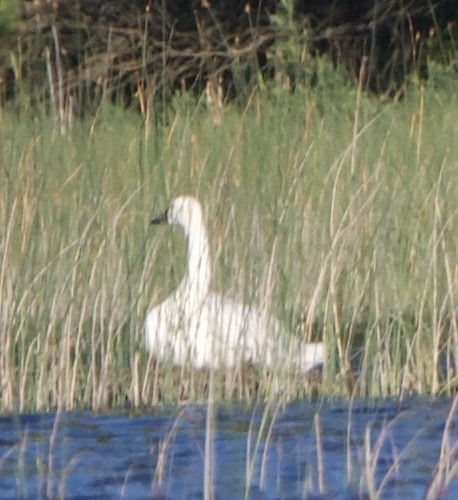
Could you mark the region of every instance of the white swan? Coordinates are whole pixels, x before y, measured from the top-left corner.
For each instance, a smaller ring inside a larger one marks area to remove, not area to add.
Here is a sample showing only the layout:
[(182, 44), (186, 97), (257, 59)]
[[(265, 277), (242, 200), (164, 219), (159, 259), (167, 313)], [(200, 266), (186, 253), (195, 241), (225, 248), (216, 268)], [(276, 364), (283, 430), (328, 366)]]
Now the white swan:
[(268, 367), (273, 367), (278, 363), (289, 363), (301, 372), (306, 372), (315, 366), (324, 362), (324, 343), (304, 343), (296, 339), (288, 339), (288, 335), (283, 331), (278, 321), (262, 309), (238, 303), (224, 296), (210, 291), (211, 264), (208, 239), (201, 206), (197, 200), (190, 196), (181, 196), (174, 200), (164, 214), (152, 220), (151, 224), (170, 224), (182, 226), (187, 240), (187, 272), (175, 292), (163, 302), (149, 311), (145, 323), (146, 347), (156, 360), (170, 361), (179, 366), (189, 363), (195, 368), (210, 368), (233, 367), (244, 362), (259, 364)]

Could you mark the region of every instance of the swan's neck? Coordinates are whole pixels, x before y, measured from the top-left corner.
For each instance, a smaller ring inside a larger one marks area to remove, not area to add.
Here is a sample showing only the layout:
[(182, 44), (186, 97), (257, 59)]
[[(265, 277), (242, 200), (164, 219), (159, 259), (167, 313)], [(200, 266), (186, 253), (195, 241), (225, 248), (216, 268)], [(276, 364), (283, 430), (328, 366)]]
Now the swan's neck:
[(186, 305), (191, 313), (201, 306), (209, 291), (211, 270), (208, 238), (203, 221), (199, 218), (193, 221), (192, 227), (186, 228), (185, 231), (188, 246), (187, 251), (187, 272), (179, 288), (181, 303)]

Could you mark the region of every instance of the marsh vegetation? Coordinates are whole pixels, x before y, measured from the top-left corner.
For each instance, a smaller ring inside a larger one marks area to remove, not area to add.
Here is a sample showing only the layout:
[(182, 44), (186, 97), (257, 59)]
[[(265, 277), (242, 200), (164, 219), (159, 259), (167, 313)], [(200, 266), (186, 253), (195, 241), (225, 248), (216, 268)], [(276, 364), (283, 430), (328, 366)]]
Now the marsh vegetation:
[[(1, 411), (120, 407), (127, 402), (137, 407), (163, 401), (207, 401), (209, 373), (157, 364), (145, 352), (143, 334), (144, 314), (177, 286), (185, 270), (185, 246), (181, 232), (149, 227), (149, 219), (178, 194), (192, 194), (202, 201), (209, 230), (213, 267), (212, 289), (247, 303), (266, 303), (292, 333), (308, 341), (325, 341), (328, 356), (318, 391), (324, 397), (372, 397), (413, 394), (451, 394), (456, 387), (458, 276), (458, 94), (455, 75), (432, 76), (427, 86), (413, 84), (403, 101), (384, 104), (348, 85), (338, 73), (322, 63), (318, 87), (287, 93), (274, 87), (255, 91), (243, 108), (232, 105), (216, 110), (185, 94), (176, 96), (159, 121), (102, 102), (96, 114), (62, 129), (58, 112), (2, 109), (0, 116), (0, 361)], [(252, 400), (278, 395), (271, 386), (271, 374), (259, 367), (247, 367), (213, 375), (215, 400)], [(317, 394), (315, 385), (296, 374), (285, 374), (280, 396), (285, 401)]]

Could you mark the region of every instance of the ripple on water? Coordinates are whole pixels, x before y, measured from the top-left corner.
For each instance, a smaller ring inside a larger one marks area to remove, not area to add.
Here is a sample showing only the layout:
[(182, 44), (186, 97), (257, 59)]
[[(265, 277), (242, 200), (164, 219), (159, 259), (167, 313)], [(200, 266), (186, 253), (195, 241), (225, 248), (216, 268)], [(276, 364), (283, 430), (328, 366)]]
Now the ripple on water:
[[(440, 455), (443, 435), (451, 404), (447, 399), (434, 400), (413, 399), (401, 403), (395, 401), (340, 403), (291, 404), (281, 409), (266, 405), (250, 408), (235, 405), (216, 407), (212, 432), (212, 484), (217, 498), (241, 498), (248, 487), (250, 498), (362, 498), (371, 492), (368, 476), (376, 489), (382, 486), (380, 498), (423, 498), (433, 478)], [(119, 413), (100, 415), (86, 413), (6, 416), (0, 418), (0, 498), (45, 496), (149, 498), (162, 495), (166, 498), (201, 498), (203, 494), (206, 434), (206, 406), (189, 406), (173, 409), (157, 409), (135, 416)], [(457, 440), (458, 419), (453, 415), (449, 439), (452, 446)], [(458, 488), (458, 482), (452, 477), (448, 492)], [(451, 447), (450, 466), (458, 461)], [(320, 438), (316, 433), (317, 421), (320, 428)]]

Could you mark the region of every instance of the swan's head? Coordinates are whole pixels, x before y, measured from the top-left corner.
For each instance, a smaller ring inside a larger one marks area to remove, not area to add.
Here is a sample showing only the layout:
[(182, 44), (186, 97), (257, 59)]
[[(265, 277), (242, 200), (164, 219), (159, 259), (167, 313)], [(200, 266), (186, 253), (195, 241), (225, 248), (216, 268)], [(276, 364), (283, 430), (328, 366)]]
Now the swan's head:
[(181, 196), (174, 199), (167, 210), (159, 216), (152, 219), (151, 224), (162, 224), (179, 225), (186, 229), (193, 227), (197, 224), (202, 224), (202, 209), (200, 204), (193, 196)]

